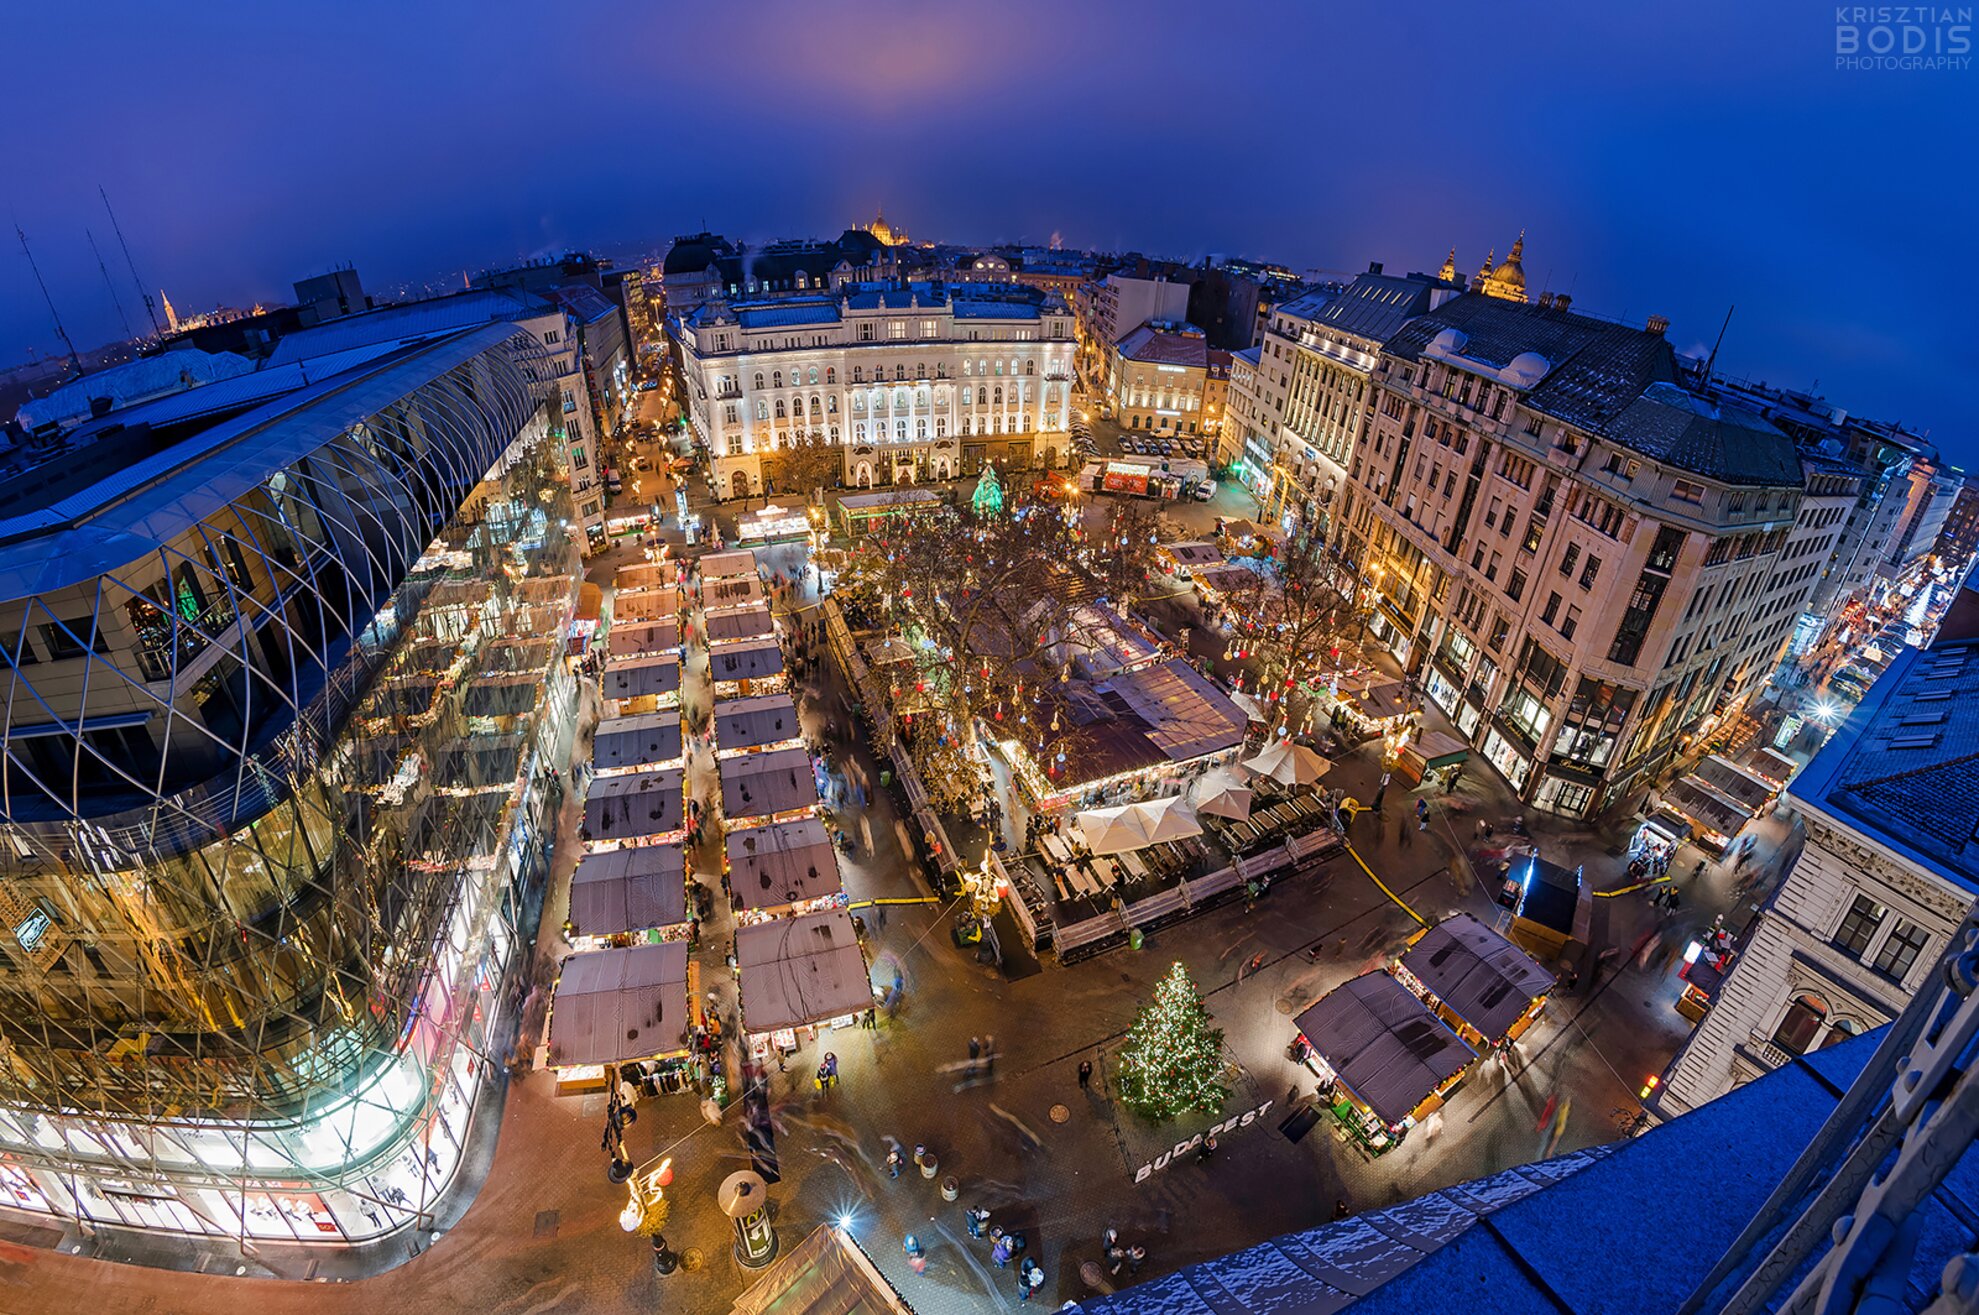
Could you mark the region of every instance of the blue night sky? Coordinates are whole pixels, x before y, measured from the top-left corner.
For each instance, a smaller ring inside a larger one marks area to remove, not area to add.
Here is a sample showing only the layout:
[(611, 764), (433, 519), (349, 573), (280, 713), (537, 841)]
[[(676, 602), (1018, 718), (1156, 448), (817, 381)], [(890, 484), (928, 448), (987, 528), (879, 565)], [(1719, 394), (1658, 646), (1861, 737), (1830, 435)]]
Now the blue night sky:
[[(183, 311), (286, 297), (291, 280), (348, 260), (374, 289), (571, 246), (634, 249), (707, 225), (741, 238), (832, 234), (878, 206), (913, 235), (970, 242), (1025, 238), (1189, 257), (1215, 252), (1264, 256), (1303, 270), (1434, 269), (1452, 244), (1466, 273), (1525, 228), (1531, 286), (1571, 291), (1579, 308), (1632, 320), (1667, 313), (1679, 349), (1707, 348), (1730, 303), (1738, 306), (1720, 363), (1728, 372), (1821, 390), (1846, 409), (1927, 428), (1953, 460), (1979, 464), (1979, 356), (1970, 324), (1979, 216), (1979, 72), (1838, 72), (1832, 6), (1744, 0), (1650, 4), (1378, 4), (1035, 0), (750, 0), (688, 5), (340, 0), (335, 5), (111, 3), (31, 6), (11, 12), (4, 148), (11, 216), (26, 228), (73, 334), (84, 347), (121, 335), (83, 230), (94, 229), (129, 310), (140, 312), (96, 193), (108, 187), (143, 274)], [(25, 261), (15, 252), (0, 265), (0, 362), (55, 343)]]

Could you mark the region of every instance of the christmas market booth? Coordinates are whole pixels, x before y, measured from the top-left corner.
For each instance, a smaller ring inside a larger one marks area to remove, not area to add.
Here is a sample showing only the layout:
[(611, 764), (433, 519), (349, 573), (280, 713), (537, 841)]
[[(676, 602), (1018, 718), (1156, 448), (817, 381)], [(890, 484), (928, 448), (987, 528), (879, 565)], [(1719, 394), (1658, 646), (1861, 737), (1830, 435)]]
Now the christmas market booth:
[(1510, 940), (1471, 914), (1462, 912), (1420, 932), (1407, 945), (1394, 974), (1473, 1049), (1480, 1052), (1517, 1040), (1540, 1014), (1555, 984), (1554, 976)]
[(826, 1030), (852, 1025), (875, 1001), (868, 968), (849, 913), (842, 909), (739, 926), (733, 938), (740, 985), (742, 1025), (752, 1059), (766, 1065), (773, 1053), (787, 1055)]
[(1196, 572), (1222, 565), (1225, 560), (1222, 550), (1212, 542), (1198, 540), (1164, 545), (1157, 550), (1157, 560), (1168, 573), (1190, 579)]
[(760, 569), (753, 551), (744, 549), (709, 554), (699, 559), (697, 571), (704, 585), (713, 581), (742, 578), (760, 578)]
[(1447, 780), (1458, 772), (1469, 759), (1470, 749), (1464, 742), (1442, 731), (1427, 730), (1405, 744), (1398, 760), (1397, 770), (1411, 785), (1432, 779)]
[(746, 606), (715, 609), (705, 612), (705, 630), (709, 642), (718, 645), (725, 643), (765, 638), (775, 635), (776, 628), (771, 609), (766, 605), (759, 604)]
[(787, 688), (782, 649), (776, 639), (758, 639), (714, 645), (709, 651), (709, 672), (713, 687), (713, 697), (718, 701), (739, 697), (776, 693)]
[(682, 736), (678, 709), (658, 712), (606, 719), (599, 723), (595, 731), (592, 763), (597, 776), (611, 776), (650, 767), (678, 766), (682, 756)]
[(1791, 758), (1766, 745), (1756, 744), (1741, 755), (1738, 761), (1744, 768), (1772, 784), (1776, 790), (1784, 790), (1798, 769), (1798, 764)]
[(612, 615), (614, 624), (678, 619), (680, 608), (680, 593), (674, 587), (642, 588), (616, 591), (612, 601)]
[(663, 1091), (686, 1089), (689, 1027), (689, 956), (684, 940), (575, 953), (563, 960), (553, 996), (546, 1032), (544, 1060), (555, 1076), (558, 1095), (605, 1090), (612, 1066), (628, 1078), (632, 1069)]
[(715, 610), (747, 606), (768, 606), (768, 594), (760, 577), (753, 573), (749, 575), (709, 579), (704, 577), (702, 587), (702, 601), (704, 608)]
[(615, 588), (621, 591), (673, 588), (678, 584), (678, 568), (675, 562), (664, 560), (655, 562), (636, 562), (619, 567), (614, 576)]
[(842, 534), (849, 539), (856, 539), (870, 533), (875, 525), (891, 517), (933, 510), (945, 501), (936, 491), (922, 488), (905, 488), (897, 490), (842, 495), (835, 500), (836, 521)]
[(583, 840), (598, 846), (630, 843), (649, 844), (677, 838), (683, 829), (683, 769), (675, 767), (597, 778), (591, 783), (585, 802)]
[(1257, 588), (1261, 577), (1259, 573), (1243, 565), (1232, 563), (1195, 568), (1191, 573), (1196, 588), (1205, 603), (1221, 603), (1234, 593), (1242, 593)]
[(1243, 741), (1249, 718), (1214, 683), (1180, 658), (1094, 681), (1073, 681), (1054, 688), (1033, 714), (1040, 727), (1039, 742), (1003, 739), (997, 744), (1026, 796), (1038, 811), (1061, 813), (1071, 806), (1094, 808), (1148, 798), (1233, 760)]
[(603, 615), (603, 590), (597, 585), (586, 582), (580, 585), (577, 608), (566, 637), (566, 653), (573, 659), (581, 658), (589, 652), (598, 637)]
[(1771, 808), (1781, 789), (1779, 785), (1719, 755), (1709, 755), (1699, 762), (1690, 775), (1708, 788), (1756, 816), (1762, 816)]
[(583, 949), (680, 939), (688, 937), (684, 854), (678, 844), (632, 846), (583, 856), (573, 874), (569, 898), (569, 917), (574, 946)]
[(741, 906), (744, 923), (772, 916), (820, 912), (844, 901), (837, 855), (822, 820), (813, 816), (768, 825), (737, 828), (724, 838), (725, 877), (734, 900)]
[(604, 668), (601, 685), (602, 696), (607, 702), (607, 715), (624, 715), (677, 708), (679, 703), (680, 673), (679, 659), (674, 653), (653, 656), (610, 659)]
[(761, 1277), (734, 1300), (728, 1315), (912, 1315), (912, 1308), (865, 1253), (846, 1228), (822, 1223), (795, 1247), (788, 1249), (764, 1270)]
[(801, 540), (809, 536), (812, 527), (804, 505), (788, 506), (773, 503), (741, 517), (738, 526), (738, 541), (744, 543), (773, 543)]
[(1692, 841), (1700, 846), (1721, 854), (1729, 847), (1753, 816), (1752, 811), (1722, 794), (1695, 774), (1675, 780), (1661, 792), (1661, 805), (1689, 821), (1693, 827)]
[(725, 760), (738, 755), (800, 745), (801, 728), (796, 707), (789, 694), (778, 694), (728, 699), (716, 703), (714, 710), (717, 757)]
[(1685, 986), (1673, 1008), (1692, 1023), (1701, 1022), (1715, 1000), (1737, 957), (1738, 948), (1730, 931), (1719, 924), (1688, 943), (1678, 974)]
[(1321, 1091), (1344, 1128), (1371, 1152), (1378, 1155), (1398, 1145), (1415, 1124), (1442, 1106), (1476, 1057), (1474, 1051), (1397, 978), (1378, 969), (1348, 981), (1302, 1012), (1295, 1021), (1306, 1046), (1306, 1063), (1322, 1083)]
[(792, 819), (812, 813), (820, 802), (813, 762), (808, 752), (800, 747), (744, 755), (723, 763), (720, 772), (724, 823), (729, 827)]
[(650, 656), (677, 655), (680, 645), (680, 626), (676, 619), (664, 619), (658, 621), (615, 624), (610, 630), (607, 641), (607, 655), (610, 660)]

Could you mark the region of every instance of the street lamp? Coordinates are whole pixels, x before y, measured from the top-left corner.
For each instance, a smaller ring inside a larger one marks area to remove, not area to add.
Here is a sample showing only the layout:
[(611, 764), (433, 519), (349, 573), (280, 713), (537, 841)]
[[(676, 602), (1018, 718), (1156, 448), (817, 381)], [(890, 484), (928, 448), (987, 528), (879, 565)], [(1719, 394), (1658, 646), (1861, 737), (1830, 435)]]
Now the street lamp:
[(672, 1182), (671, 1160), (669, 1156), (649, 1171), (638, 1172), (628, 1179), (629, 1198), (619, 1217), (620, 1225), (625, 1231), (649, 1237), (655, 1271), (662, 1276), (672, 1274), (680, 1260), (667, 1244), (662, 1233), (671, 1211), (663, 1190)]

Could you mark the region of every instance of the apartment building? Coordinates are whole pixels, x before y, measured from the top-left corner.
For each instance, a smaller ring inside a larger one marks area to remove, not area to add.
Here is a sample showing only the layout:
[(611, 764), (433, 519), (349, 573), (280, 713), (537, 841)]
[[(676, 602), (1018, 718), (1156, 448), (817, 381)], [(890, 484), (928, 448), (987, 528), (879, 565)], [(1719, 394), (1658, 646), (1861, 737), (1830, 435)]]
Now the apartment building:
[(1074, 348), (1072, 312), (1059, 296), (1023, 284), (841, 283), (835, 294), (706, 301), (669, 326), (682, 351), (688, 417), (696, 439), (709, 453), (718, 498), (791, 491), (777, 481), (783, 453), (802, 440), (826, 441), (843, 451), (842, 481), (849, 487), (874, 487), (961, 478), (994, 460), (1003, 470), (1058, 467), (1066, 457)]
[(1358, 566), (1371, 626), (1483, 756), (1537, 807), (1578, 816), (1605, 809), (1647, 783), (1713, 718), (1729, 715), (1762, 684), (1799, 611), (1809, 580), (1774, 581), (1791, 537), (1831, 532), (1834, 523), (1797, 525), (1806, 482), (1792, 440), (1754, 413), (1689, 392), (1659, 319), (1640, 329), (1573, 313), (1563, 299), (1542, 295), (1537, 305), (1470, 292), (1409, 321), (1386, 343), (1372, 375), (1373, 412), (1352, 455), (1338, 540)]
[(1781, 811), (1805, 829), (1805, 846), (1750, 932), (1749, 939), (1701, 1023), (1669, 1067), (1650, 1108), (1660, 1118), (1675, 1117), (1807, 1052), (1889, 1023), (1922, 987), (1979, 890), (1972, 838), (1979, 827), (1979, 792), (1970, 747), (1979, 728), (1979, 639), (1959, 615), (1976, 597), (1964, 593), (1932, 649), (1903, 652), (1788, 789)]
[[(1105, 377), (1104, 397), (1123, 428), (1166, 436), (1205, 433), (1205, 395), (1209, 371), (1209, 351), (1205, 334), (1195, 326), (1153, 321), (1133, 329), (1112, 348)], [(1227, 377), (1222, 389), (1227, 399)]]
[(1142, 277), (1115, 271), (1086, 286), (1076, 304), (1080, 350), (1079, 369), (1091, 392), (1099, 394), (1116, 345), (1128, 334), (1149, 321), (1185, 323), (1191, 284), (1155, 272)]

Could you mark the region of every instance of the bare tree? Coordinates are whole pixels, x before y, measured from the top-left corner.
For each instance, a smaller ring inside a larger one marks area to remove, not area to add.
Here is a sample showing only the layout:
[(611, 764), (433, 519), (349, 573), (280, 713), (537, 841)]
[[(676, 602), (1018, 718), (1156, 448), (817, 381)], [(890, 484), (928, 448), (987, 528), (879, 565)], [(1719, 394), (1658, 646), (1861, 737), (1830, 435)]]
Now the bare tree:
[(765, 459), (766, 475), (782, 495), (809, 498), (818, 490), (839, 487), (843, 470), (842, 448), (815, 431), (794, 438)]
[(1225, 602), (1235, 634), (1232, 655), (1249, 659), (1255, 679), (1254, 696), (1264, 701), (1275, 723), (1309, 731), (1316, 719), (1317, 702), (1333, 674), (1362, 660), (1350, 633), (1352, 610), (1333, 589), (1336, 568), (1320, 535), (1302, 532), (1288, 540), (1269, 579), (1264, 573), (1228, 592)]

